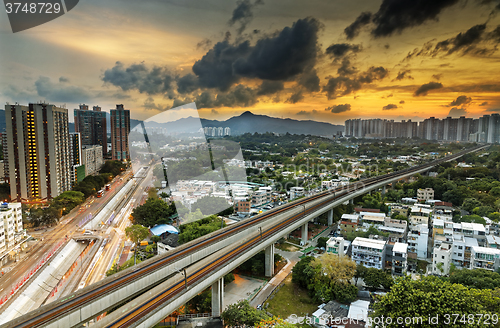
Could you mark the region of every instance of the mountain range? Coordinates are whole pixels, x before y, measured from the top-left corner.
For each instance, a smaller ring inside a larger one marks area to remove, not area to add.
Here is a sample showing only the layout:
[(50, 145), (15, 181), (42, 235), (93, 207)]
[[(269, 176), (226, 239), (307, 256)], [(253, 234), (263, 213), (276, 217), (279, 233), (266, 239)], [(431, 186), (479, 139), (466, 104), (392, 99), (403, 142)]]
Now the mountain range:
[[(293, 134), (308, 134), (322, 136), (330, 136), (344, 130), (344, 125), (336, 125), (328, 123), (309, 120), (298, 120), (287, 118), (278, 118), (265, 115), (257, 115), (247, 111), (240, 115), (232, 117), (224, 121), (200, 119), (202, 127), (230, 127), (232, 135), (237, 135), (245, 133), (261, 133), (272, 132), (282, 134), (288, 133)], [(170, 132), (196, 132), (194, 131), (188, 131), (186, 127), (190, 127), (192, 129), (200, 124), (196, 123), (198, 119), (193, 117), (189, 117), (166, 123), (161, 123), (150, 121), (145, 124), (146, 126), (167, 128)]]
[[(202, 127), (230, 127), (232, 135), (237, 135), (245, 133), (261, 133), (272, 132), (282, 134), (288, 133), (293, 134), (308, 134), (322, 136), (329, 136), (344, 130), (344, 126), (309, 120), (298, 120), (287, 118), (278, 118), (265, 115), (258, 115), (247, 111), (240, 115), (232, 117), (227, 120), (223, 121), (204, 119), (200, 119)], [(194, 131), (186, 131), (186, 126), (199, 127), (198, 118), (190, 117), (180, 119), (176, 121), (165, 123), (160, 123), (152, 121), (147, 122), (145, 126), (160, 127), (165, 128), (172, 132), (196, 132)], [(0, 110), (0, 132), (5, 130), (5, 110)], [(141, 120), (131, 119), (130, 124), (132, 128), (141, 123)], [(74, 133), (74, 122), (69, 122), (69, 131)], [(110, 124), (109, 113), (107, 113), (108, 132), (110, 132)]]

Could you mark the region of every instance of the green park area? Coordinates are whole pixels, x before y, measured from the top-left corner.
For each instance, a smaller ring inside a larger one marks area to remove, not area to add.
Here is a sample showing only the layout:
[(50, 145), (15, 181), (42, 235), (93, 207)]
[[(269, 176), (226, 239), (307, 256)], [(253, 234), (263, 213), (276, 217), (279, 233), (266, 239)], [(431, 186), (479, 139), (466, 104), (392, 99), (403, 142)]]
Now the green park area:
[(312, 313), (316, 311), (319, 304), (315, 303), (309, 295), (307, 289), (301, 287), (293, 283), (291, 276), (288, 276), (278, 290), (274, 292), (264, 305), (265, 310), (275, 316), (278, 316), (282, 318), (286, 318), (295, 313), (297, 316), (312, 315)]

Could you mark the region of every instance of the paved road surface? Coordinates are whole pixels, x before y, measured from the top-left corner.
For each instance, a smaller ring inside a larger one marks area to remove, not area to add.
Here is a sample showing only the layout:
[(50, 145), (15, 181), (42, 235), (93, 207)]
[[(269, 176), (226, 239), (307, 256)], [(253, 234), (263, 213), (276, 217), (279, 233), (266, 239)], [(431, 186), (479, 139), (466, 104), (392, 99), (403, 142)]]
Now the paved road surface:
[(289, 252), (278, 250), (276, 250), (276, 253), (287, 259), (289, 263), (278, 273), (270, 280), (250, 303), (252, 306), (256, 307), (264, 302), (274, 289), (276, 287), (283, 281), (292, 270), (296, 263), (300, 260), (299, 257), (303, 254), (300, 252)]
[[(98, 211), (100, 207), (107, 203), (114, 193), (115, 193), (123, 186), (126, 179), (125, 173), (121, 176), (116, 177), (112, 183), (111, 190), (106, 192), (103, 197), (90, 199), (85, 202), (82, 206), (82, 211), (77, 207), (67, 215), (63, 217), (59, 224), (52, 228), (46, 230), (40, 238), (32, 247), (28, 249), (27, 257), (22, 261), (16, 263), (10, 267), (11, 270), (0, 277), (0, 296), (2, 296), (13, 288), (20, 278), (24, 276), (32, 267), (41, 260), (46, 253), (56, 246), (59, 241), (65, 238), (66, 235), (70, 236), (76, 232), (79, 221), (91, 212), (94, 216)], [(123, 177), (123, 181), (120, 181), (119, 177)], [(0, 310), (3, 311), (4, 306)], [(43, 235), (43, 242), (41, 239)]]

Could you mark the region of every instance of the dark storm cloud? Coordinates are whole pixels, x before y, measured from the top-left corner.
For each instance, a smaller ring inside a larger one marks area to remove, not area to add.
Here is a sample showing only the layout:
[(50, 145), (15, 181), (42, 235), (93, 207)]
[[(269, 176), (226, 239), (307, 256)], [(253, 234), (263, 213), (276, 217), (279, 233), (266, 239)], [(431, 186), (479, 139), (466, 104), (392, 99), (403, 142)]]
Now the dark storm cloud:
[(65, 83), (69, 82), (69, 79), (66, 77), (62, 76), (59, 78), (59, 82), (61, 83)]
[(384, 105), (382, 109), (385, 110), (389, 110), (396, 109), (399, 107), (395, 104), (389, 104), (385, 106)]
[(484, 102), (479, 105), (480, 106), (484, 106), (488, 105), (488, 102)]
[(257, 41), (256, 45), (252, 48), (247, 57), (240, 57), (234, 63), (233, 67), (235, 73), (241, 76), (272, 80), (286, 80), (304, 72), (304, 69), (314, 66), (318, 51), (317, 42), (317, 36), (320, 26), (320, 22), (313, 18), (299, 19), (290, 27), (285, 27), (277, 36), (261, 39)]
[(313, 109), (312, 111), (307, 111), (303, 110), (296, 113), (296, 115), (303, 116), (311, 116), (311, 114), (317, 114), (317, 110)]
[(194, 64), (192, 69), (197, 79), (190, 78), (189, 83), (183, 83), (179, 93), (189, 92), (197, 88), (213, 88), (222, 91), (226, 91), (233, 85), (239, 82), (242, 77), (284, 81), (292, 79), (314, 66), (318, 52), (317, 45), (317, 34), (321, 24), (313, 18), (307, 18), (296, 21), (291, 27), (286, 27), (276, 35), (259, 39), (253, 47), (248, 40), (234, 46), (227, 41), (219, 42)]
[(35, 86), (38, 96), (39, 96), (48, 101), (54, 102), (73, 103), (83, 102), (87, 101), (93, 97), (90, 92), (82, 88), (59, 83), (54, 83), (47, 77), (42, 76), (35, 82)]
[(340, 113), (348, 111), (352, 110), (351, 109), (351, 105), (349, 104), (338, 104), (340, 105), (335, 105), (325, 108), (325, 111), (328, 111), (332, 113)]
[(164, 107), (159, 105), (155, 103), (154, 99), (150, 96), (145, 100), (145, 101), (143, 105), (144, 108), (150, 110), (154, 109), (158, 110), (163, 111), (168, 109), (168, 107)]
[(143, 63), (137, 64), (133, 64), (126, 68), (124, 66), (121, 62), (116, 62), (114, 67), (105, 71), (102, 80), (107, 83), (110, 83), (121, 88), (124, 92), (133, 89), (137, 89), (140, 93), (155, 94), (171, 91), (171, 84), (174, 80), (174, 78), (167, 69), (160, 67), (154, 67), (150, 69)]
[(251, 52), (251, 47), (248, 40), (235, 46), (226, 41), (222, 41), (215, 44), (213, 48), (208, 51), (200, 60), (196, 61), (192, 68), (196, 78), (190, 78), (191, 86), (183, 82), (183, 88), (178, 90), (182, 94), (185, 89), (188, 92), (194, 88), (214, 88), (223, 91), (228, 90), (231, 86), (239, 81), (240, 77), (234, 74), (234, 62), (238, 59), (247, 55)]
[(350, 59), (347, 57), (346, 57), (342, 59), (341, 66), (338, 68), (337, 73), (341, 76), (349, 76), (355, 74), (357, 71), (356, 67), (352, 65)]
[(440, 80), (442, 78), (443, 74), (434, 74), (433, 73), (432, 78), (436, 80)]
[(352, 39), (359, 34), (360, 29), (364, 26), (373, 23), (373, 27), (370, 32), (375, 38), (389, 36), (396, 32), (400, 33), (405, 29), (421, 25), (426, 22), (432, 20), (437, 21), (440, 13), (446, 8), (455, 5), (460, 0), (414, 0), (410, 1), (404, 0), (384, 0), (375, 14), (368, 12), (364, 12), (350, 25), (343, 31), (348, 39)]
[(344, 96), (361, 89), (364, 84), (369, 84), (375, 81), (384, 79), (388, 74), (388, 70), (380, 66), (381, 67), (371, 67), (366, 71), (350, 77), (341, 75), (337, 77), (333, 77), (329, 78), (328, 83), (323, 87), (323, 91), (327, 93), (328, 99), (334, 99), (340, 96)]
[(301, 90), (297, 90), (299, 91), (294, 92), (286, 102), (294, 104), (304, 99), (303, 91)]
[[(290, 100), (297, 101), (307, 92), (316, 92), (320, 90), (320, 81), (314, 68), (320, 50), (318, 46), (318, 34), (321, 24), (315, 18), (307, 18), (298, 20), (290, 26), (269, 35), (263, 35), (252, 45), (249, 40), (241, 40), (233, 44), (228, 39), (216, 43), (198, 60), (192, 65), (192, 72), (181, 77), (173, 74), (166, 68), (157, 67), (149, 68), (143, 63), (126, 66), (119, 62), (112, 68), (105, 71), (101, 80), (119, 87), (125, 91), (135, 89), (151, 95), (156, 94), (167, 93), (170, 99), (178, 98), (197, 99), (205, 106), (228, 106), (232, 104), (244, 106), (249, 106), (257, 101), (258, 96), (274, 94), (284, 89), (283, 83), (287, 81), (295, 81), (299, 87)], [(246, 78), (263, 80), (259, 89), (244, 89), (239, 84), (241, 80)]]
[(433, 51), (434, 53), (443, 52), (447, 52), (447, 55), (461, 50), (464, 54), (473, 49), (473, 45), (477, 43), (481, 40), (481, 37), (484, 32), (486, 28), (486, 24), (480, 24), (472, 27), (464, 33), (460, 33), (453, 38), (448, 39), (437, 43)]
[(207, 49), (211, 47), (213, 42), (210, 39), (206, 38), (201, 41), (197, 43), (196, 48), (199, 49)]
[(320, 80), (315, 69), (309, 69), (299, 77), (298, 82), (298, 84), (304, 87), (307, 91), (311, 92), (315, 92), (320, 91)]
[(438, 89), (443, 88), (443, 85), (441, 83), (437, 82), (431, 82), (424, 84), (417, 89), (414, 94), (414, 96), (426, 96), (429, 91)]
[(426, 42), (421, 48), (415, 48), (413, 51), (409, 52), (405, 59), (409, 59), (420, 56), (428, 56), (449, 55), (454, 53), (458, 53), (463, 56), (467, 54), (471, 55), (482, 56), (489, 55), (496, 51), (496, 45), (500, 40), (500, 27), (497, 27), (494, 31), (486, 32), (486, 24), (480, 24), (472, 27), (466, 31), (462, 32), (451, 38), (434, 43), (433, 41)]
[(470, 104), (473, 98), (462, 95), (453, 100), (449, 105), (446, 105), (450, 107), (462, 106), (466, 106)]
[(361, 45), (342, 43), (338, 43), (340, 44), (333, 44), (328, 47), (325, 52), (332, 57), (342, 57), (348, 53), (349, 52), (356, 53), (360, 51), (361, 49)]
[(458, 0), (414, 0), (410, 1), (404, 0), (384, 0), (381, 5), (377, 13), (374, 14), (372, 20), (375, 26), (371, 33), (374, 37), (380, 37), (389, 36), (396, 32), (401, 32), (405, 29), (421, 25), (430, 20), (437, 20), (442, 10), (459, 2)]
[(229, 21), (230, 26), (234, 25), (234, 24), (239, 22), (240, 26), (237, 30), (240, 35), (245, 29), (248, 23), (250, 23), (253, 18), (253, 10), (255, 6), (263, 4), (263, 0), (258, 0), (253, 3), (249, 0), (241, 0), (237, 2), (237, 7), (233, 11), (231, 19)]
[(392, 81), (398, 80), (396, 81), (400, 81), (406, 78), (411, 79), (415, 79), (410, 75), (411, 71), (409, 70), (401, 70), (400, 72), (399, 70), (397, 77)]
[(373, 15), (369, 12), (362, 12), (356, 19), (353, 23), (344, 29), (344, 32), (348, 40), (349, 39), (350, 40), (359, 35), (360, 29), (364, 26), (370, 23), (372, 16)]
[(405, 102), (406, 101), (402, 100), (398, 103), (403, 104), (405, 104)]
[(283, 90), (284, 89), (284, 85), (282, 81), (270, 81), (266, 80), (261, 83), (257, 92), (257, 95), (269, 95), (274, 94)]
[(455, 108), (451, 108), (448, 115), (450, 117), (454, 117), (454, 118), (467, 115), (468, 113), (466, 109), (465, 108), (461, 108), (453, 107)]
[(247, 107), (252, 106), (258, 102), (257, 97), (257, 92), (253, 89), (249, 87), (239, 84), (227, 92), (223, 93), (218, 93), (216, 97), (211, 91), (205, 91), (196, 97), (195, 102), (198, 108), (225, 107)]

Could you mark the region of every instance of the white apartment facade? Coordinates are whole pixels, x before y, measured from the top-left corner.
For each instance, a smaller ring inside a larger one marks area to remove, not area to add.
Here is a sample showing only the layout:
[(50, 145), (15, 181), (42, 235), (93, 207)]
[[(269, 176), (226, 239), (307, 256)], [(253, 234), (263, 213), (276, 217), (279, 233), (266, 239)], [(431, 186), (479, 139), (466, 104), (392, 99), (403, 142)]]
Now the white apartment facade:
[(386, 246), (386, 241), (376, 239), (372, 239), (357, 237), (352, 243), (352, 259), (357, 263), (369, 268), (384, 269)]
[(103, 156), (103, 150), (102, 146), (98, 145), (93, 145), (89, 146), (82, 146), (82, 164), (85, 165), (85, 177), (96, 173), (100, 170), (104, 163)]
[(23, 228), (22, 217), (21, 203), (4, 203), (0, 205), (0, 254), (16, 244), (18, 242), (21, 240), (21, 236), (24, 230)]

